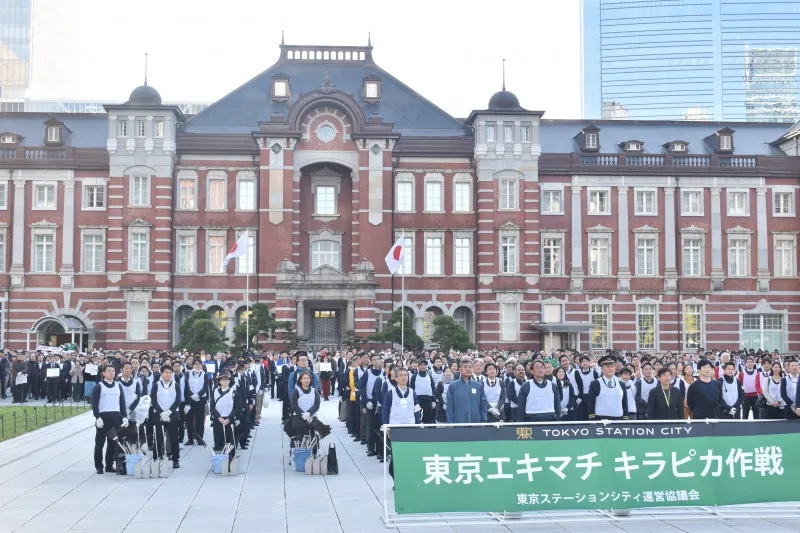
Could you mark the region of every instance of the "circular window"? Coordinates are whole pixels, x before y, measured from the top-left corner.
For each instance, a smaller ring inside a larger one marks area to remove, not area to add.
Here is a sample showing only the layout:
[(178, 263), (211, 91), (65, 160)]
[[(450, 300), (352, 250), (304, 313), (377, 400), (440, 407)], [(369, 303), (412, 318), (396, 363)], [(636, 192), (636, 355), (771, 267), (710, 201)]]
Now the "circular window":
[(328, 124), (322, 124), (317, 130), (316, 134), (319, 140), (325, 143), (332, 141), (336, 136), (336, 130), (332, 125)]

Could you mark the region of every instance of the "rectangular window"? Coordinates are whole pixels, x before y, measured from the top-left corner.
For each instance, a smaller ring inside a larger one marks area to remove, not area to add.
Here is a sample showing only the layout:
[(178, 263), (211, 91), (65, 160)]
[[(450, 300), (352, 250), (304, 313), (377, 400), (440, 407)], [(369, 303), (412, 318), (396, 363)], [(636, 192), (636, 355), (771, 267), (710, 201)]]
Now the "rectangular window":
[(147, 302), (141, 301), (130, 301), (128, 304), (128, 323), (129, 333), (128, 331), (129, 340), (136, 341), (143, 341), (148, 339), (148, 321)]
[(6, 268), (5, 269), (6, 263), (6, 230), (0, 230), (0, 272), (5, 272)]
[(508, 274), (518, 272), (518, 238), (515, 236), (501, 236), (500, 255), (500, 272)]
[(36, 184), (34, 191), (34, 209), (56, 209), (56, 184)]
[(276, 80), (273, 84), (273, 93), (274, 97), (283, 98), (288, 97), (288, 82), (284, 80)]
[(412, 235), (404, 235), (403, 256), (403, 260), (397, 272), (404, 275), (413, 275), (414, 273), (415, 250), (414, 249), (414, 240)]
[(585, 148), (590, 149), (596, 149), (598, 146), (598, 137), (596, 133), (585, 133)]
[(60, 126), (47, 126), (47, 142), (60, 142)]
[(501, 329), (500, 340), (505, 341), (515, 341), (519, 339), (519, 303), (502, 303), (500, 307), (501, 315)]
[(610, 214), (609, 198), (609, 194), (607, 190), (588, 190), (589, 212), (591, 214)]
[(197, 183), (195, 178), (184, 178), (179, 180), (179, 201), (180, 209), (190, 210), (195, 209), (197, 205), (196, 200), (197, 196), (196, 183)]
[(775, 244), (775, 249), (774, 268), (776, 277), (790, 277), (795, 275), (795, 258), (796, 256), (794, 239), (776, 239)]
[(38, 273), (46, 273), (55, 272), (55, 233), (42, 233), (34, 235), (33, 266), (33, 272)]
[(443, 275), (442, 239), (441, 237), (426, 237), (425, 244), (425, 274), (438, 276)]
[(504, 126), (504, 142), (509, 143), (513, 142), (513, 126), (509, 125), (505, 125), (507, 126)]
[(642, 191), (636, 191), (636, 215), (657, 215), (656, 206), (656, 192), (644, 190)]
[(744, 191), (728, 191), (728, 215), (740, 216), (747, 215), (749, 210), (748, 207), (748, 193)]
[(8, 205), (7, 200), (7, 187), (6, 183), (0, 183), (0, 210), (6, 210)]
[(729, 256), (728, 275), (731, 277), (740, 277), (749, 275), (748, 254), (748, 239), (729, 239)]
[(183, 274), (195, 273), (196, 255), (196, 239), (195, 235), (178, 235), (178, 257), (177, 272)]
[(544, 190), (542, 193), (542, 205), (541, 212), (544, 214), (563, 214), (562, 194), (562, 190)]
[(135, 123), (136, 131), (136, 137), (145, 137), (145, 121), (141, 120), (137, 120)]
[(562, 238), (543, 238), (542, 255), (542, 275), (558, 276), (562, 275), (562, 255), (561, 251), (562, 245)]
[(791, 192), (774, 192), (773, 196), (774, 200), (774, 215), (794, 215), (794, 194)]
[(239, 179), (238, 186), (237, 209), (245, 211), (252, 211), (256, 209), (256, 183), (254, 179)]
[(86, 185), (84, 188), (84, 209), (105, 209), (105, 185)]
[(162, 120), (155, 120), (154, 123), (154, 137), (159, 138), (163, 138), (164, 136), (164, 121)]
[(608, 276), (610, 273), (610, 262), (609, 241), (609, 237), (599, 237), (597, 238), (590, 238), (589, 242), (590, 248), (589, 252), (590, 268), (590, 275), (601, 276)]
[(681, 191), (681, 214), (683, 215), (698, 216), (703, 214), (703, 199), (701, 191)]
[(131, 243), (130, 244), (130, 251), (129, 270), (136, 272), (144, 272), (148, 271), (149, 231), (145, 229), (133, 229), (130, 234)]
[(656, 304), (641, 304), (637, 306), (637, 350), (654, 350), (656, 347)]
[(127, 137), (128, 134), (127, 127), (128, 124), (126, 119), (118, 119), (117, 124), (117, 133), (118, 137)]
[(211, 233), (208, 235), (207, 254), (207, 272), (211, 274), (223, 274), (222, 264), (226, 255), (226, 241), (224, 233)]
[(515, 179), (501, 179), (499, 182), (500, 204), (500, 209), (505, 210), (509, 210), (518, 209), (519, 204), (518, 199), (518, 194), (519, 182)]
[[(256, 255), (255, 236), (253, 231), (250, 231), (248, 235), (248, 249), (245, 255), (236, 259), (237, 263), (237, 272), (240, 274), (251, 274), (255, 273), (255, 261)], [(241, 233), (237, 233), (237, 240), (241, 237)]]
[(785, 336), (783, 315), (777, 314), (768, 314), (762, 315), (746, 314), (742, 316), (742, 349), (764, 350), (768, 352), (777, 349), (780, 353), (784, 352), (784, 344)]
[(367, 81), (365, 84), (365, 97), (367, 98), (374, 99), (379, 97), (379, 87), (378, 82), (374, 81)]
[(316, 188), (316, 205), (315, 207), (317, 215), (336, 215), (336, 190), (335, 186), (329, 185), (318, 185)]
[(699, 238), (686, 238), (683, 243), (683, 276), (702, 276), (702, 257), (703, 253), (702, 246), (702, 240)]
[(468, 237), (454, 237), (454, 275), (471, 275), (472, 263), (473, 258), (471, 248), (471, 239)]
[(592, 350), (607, 349), (609, 346), (609, 304), (591, 304), (590, 309), (591, 324), (590, 339), (590, 347)]
[(212, 177), (209, 177), (208, 182), (208, 195), (209, 193), (208, 208), (211, 210), (222, 210), (226, 209), (227, 192), (226, 179), (223, 175), (216, 174)]
[(472, 207), (471, 200), (471, 187), (469, 182), (454, 182), (454, 205), (453, 212), (470, 212)]
[(88, 273), (102, 273), (105, 269), (105, 248), (104, 235), (99, 233), (87, 233), (84, 234), (83, 245), (84, 245), (83, 256), (83, 272)]
[(698, 304), (687, 304), (683, 306), (684, 349), (698, 349), (703, 345), (702, 340), (703, 306)]
[(426, 189), (425, 192), (425, 210), (428, 212), (440, 212), (443, 210), (442, 205), (442, 183), (439, 181), (427, 181), (425, 185)]
[(530, 142), (531, 140), (530, 130), (530, 126), (522, 126), (521, 128), (521, 132), (522, 142)]
[(636, 265), (636, 271), (637, 275), (646, 276), (656, 276), (656, 239), (651, 237), (637, 238)]
[(414, 208), (413, 205), (413, 183), (410, 181), (398, 181), (396, 184), (396, 210), (399, 212), (413, 212)]
[(496, 127), (493, 125), (487, 125), (486, 128), (486, 141), (489, 142), (495, 142), (496, 138)]
[(130, 179), (130, 205), (135, 206), (150, 206), (150, 180), (149, 176), (132, 176)]
[(732, 137), (729, 135), (721, 135), (720, 134), (719, 139), (720, 150), (731, 150), (732, 148)]

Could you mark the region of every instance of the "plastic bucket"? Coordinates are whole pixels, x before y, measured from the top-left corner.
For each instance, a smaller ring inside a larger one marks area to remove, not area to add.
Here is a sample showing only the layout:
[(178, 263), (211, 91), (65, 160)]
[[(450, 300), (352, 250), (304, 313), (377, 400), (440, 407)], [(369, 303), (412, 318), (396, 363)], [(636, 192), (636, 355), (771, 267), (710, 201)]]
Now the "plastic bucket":
[(135, 476), (136, 466), (138, 462), (142, 460), (143, 456), (142, 454), (135, 454), (131, 455), (125, 455), (126, 471), (129, 476)]
[(295, 470), (298, 472), (305, 472), (305, 466), (306, 462), (311, 456), (311, 449), (307, 449), (295, 448), (294, 452)]
[(213, 474), (221, 474), (222, 472), (223, 465), (228, 458), (228, 455), (224, 454), (213, 455), (212, 462)]

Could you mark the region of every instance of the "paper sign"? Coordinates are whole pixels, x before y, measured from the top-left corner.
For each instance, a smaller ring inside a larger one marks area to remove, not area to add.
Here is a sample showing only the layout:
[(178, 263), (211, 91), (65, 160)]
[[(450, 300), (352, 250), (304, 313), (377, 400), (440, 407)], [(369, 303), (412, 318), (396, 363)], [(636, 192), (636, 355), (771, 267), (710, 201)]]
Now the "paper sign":
[(18, 373), (16, 377), (15, 382), (16, 385), (22, 385), (27, 384), (27, 374)]
[(329, 372), (333, 369), (331, 363), (327, 362), (321, 362), (320, 365), (320, 372)]
[(205, 368), (206, 372), (210, 373), (214, 373), (216, 370), (216, 365), (212, 363), (205, 363)]
[(60, 376), (60, 369), (58, 368), (47, 368), (46, 377), (49, 378), (56, 378)]
[(277, 375), (281, 375), (282, 373), (282, 369), (287, 365), (276, 365), (276, 371)]
[(98, 365), (91, 363), (90, 363), (86, 365), (85, 370), (86, 373), (94, 376), (98, 374)]

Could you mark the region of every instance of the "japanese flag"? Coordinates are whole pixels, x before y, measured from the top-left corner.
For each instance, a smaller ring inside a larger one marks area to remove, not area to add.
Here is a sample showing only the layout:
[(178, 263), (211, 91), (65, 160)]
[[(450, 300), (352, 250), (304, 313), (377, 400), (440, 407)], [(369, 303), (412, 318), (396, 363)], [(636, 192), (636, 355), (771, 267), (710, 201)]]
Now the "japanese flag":
[(404, 251), (405, 237), (401, 236), (394, 244), (385, 257), (385, 261), (390, 272), (394, 275), (399, 270), (400, 266), (403, 262), (404, 256)]
[(222, 269), (224, 270), (232, 259), (246, 255), (248, 253), (249, 241), (249, 231), (245, 231), (240, 237), (226, 256), (222, 265)]

